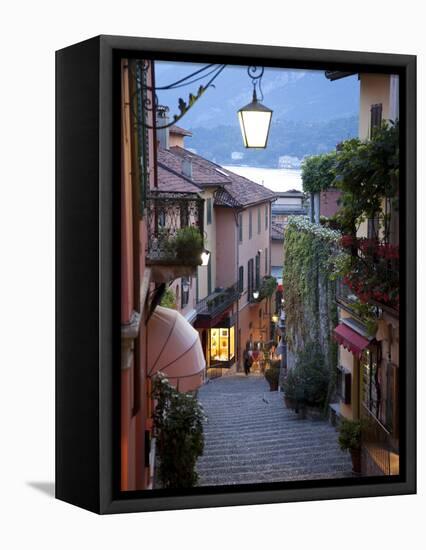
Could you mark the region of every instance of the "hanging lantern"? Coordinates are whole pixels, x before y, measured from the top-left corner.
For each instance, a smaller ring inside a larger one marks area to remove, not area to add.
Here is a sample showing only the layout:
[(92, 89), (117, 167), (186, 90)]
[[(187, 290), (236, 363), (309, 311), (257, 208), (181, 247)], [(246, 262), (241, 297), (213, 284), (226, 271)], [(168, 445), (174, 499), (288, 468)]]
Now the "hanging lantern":
[(253, 93), (253, 99), (251, 103), (241, 108), (238, 112), (238, 116), (243, 139), (244, 146), (247, 148), (266, 148), (267, 144), (273, 111), (258, 102), (255, 87)]

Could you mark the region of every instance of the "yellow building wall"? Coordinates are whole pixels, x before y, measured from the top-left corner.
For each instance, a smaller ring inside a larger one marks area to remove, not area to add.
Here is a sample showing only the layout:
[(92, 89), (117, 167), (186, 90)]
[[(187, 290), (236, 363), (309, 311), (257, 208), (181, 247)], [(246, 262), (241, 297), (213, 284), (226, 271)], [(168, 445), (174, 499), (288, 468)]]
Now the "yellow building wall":
[(369, 139), (370, 135), (370, 127), (371, 105), (382, 103), (382, 119), (389, 119), (390, 111), (390, 89), (391, 75), (375, 74), (366, 74), (364, 73), (360, 75), (360, 104), (359, 127), (359, 136), (361, 140)]

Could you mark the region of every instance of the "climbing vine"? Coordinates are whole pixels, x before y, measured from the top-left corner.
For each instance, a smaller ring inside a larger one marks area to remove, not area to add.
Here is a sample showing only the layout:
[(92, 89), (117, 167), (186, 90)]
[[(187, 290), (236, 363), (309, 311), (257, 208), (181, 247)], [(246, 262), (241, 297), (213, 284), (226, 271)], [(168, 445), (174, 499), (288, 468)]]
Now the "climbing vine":
[(313, 193), (328, 189), (335, 185), (335, 175), (334, 170), (336, 162), (336, 152), (332, 151), (332, 152), (308, 157), (303, 161), (301, 174), (303, 185), (303, 189), (305, 193)]
[(335, 301), (335, 276), (336, 266), (334, 262), (339, 258), (339, 242), (342, 235), (338, 232), (310, 222), (306, 218), (292, 217), (286, 229), (284, 248), (284, 264), (283, 285), (285, 301), (286, 323), (286, 337), (288, 349), (294, 356), (296, 365), (307, 346), (316, 345), (328, 370), (331, 384), (337, 360), (337, 346), (331, 336), (333, 328), (337, 325), (337, 307)]

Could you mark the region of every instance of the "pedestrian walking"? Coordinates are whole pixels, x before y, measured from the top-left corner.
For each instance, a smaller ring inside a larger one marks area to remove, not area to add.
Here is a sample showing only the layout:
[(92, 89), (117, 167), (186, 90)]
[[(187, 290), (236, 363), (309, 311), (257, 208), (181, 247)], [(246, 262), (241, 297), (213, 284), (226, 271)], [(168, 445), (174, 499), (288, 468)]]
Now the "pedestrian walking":
[(245, 350), (244, 355), (244, 371), (247, 377), (249, 374), (252, 363), (252, 359), (248, 350)]

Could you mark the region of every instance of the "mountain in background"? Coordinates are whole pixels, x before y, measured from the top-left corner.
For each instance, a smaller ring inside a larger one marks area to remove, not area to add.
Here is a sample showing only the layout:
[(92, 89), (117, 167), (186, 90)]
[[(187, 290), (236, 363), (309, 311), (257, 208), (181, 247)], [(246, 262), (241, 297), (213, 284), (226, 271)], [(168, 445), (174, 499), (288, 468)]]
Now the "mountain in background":
[[(237, 116), (238, 109), (250, 102), (252, 97), (252, 84), (245, 67), (227, 66), (214, 82), (215, 88), (209, 88), (178, 124), (194, 133), (192, 138), (186, 138), (186, 146), (195, 149), (197, 153), (219, 163), (247, 164), (257, 166), (278, 167), (279, 157), (288, 156), (302, 157), (335, 149), (336, 143), (358, 134), (359, 86), (357, 75), (332, 82), (325, 78), (324, 71), (320, 71), (266, 68), (262, 79), (263, 103), (273, 110), (273, 119), (267, 150), (248, 150), (243, 147)], [(198, 69), (201, 65), (186, 63), (156, 62), (156, 88), (175, 82)], [(205, 85), (210, 77), (205, 78), (189, 86), (167, 91), (158, 91), (159, 104), (170, 106), (170, 116), (178, 112), (178, 101), (181, 96), (186, 102), (190, 92), (195, 93), (201, 83)]]

